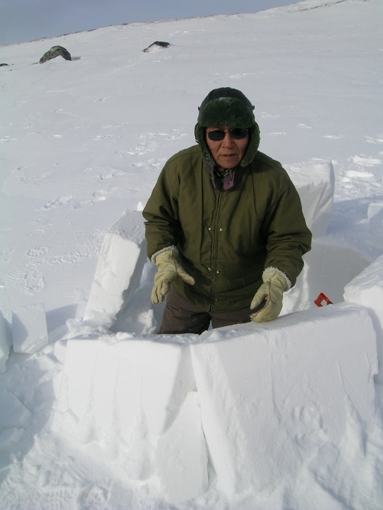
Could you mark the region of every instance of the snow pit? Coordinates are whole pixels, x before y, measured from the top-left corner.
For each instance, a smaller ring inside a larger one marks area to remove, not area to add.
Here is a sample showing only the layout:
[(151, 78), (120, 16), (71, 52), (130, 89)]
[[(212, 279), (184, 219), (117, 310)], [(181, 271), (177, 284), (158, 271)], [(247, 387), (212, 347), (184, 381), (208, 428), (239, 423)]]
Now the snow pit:
[[(144, 221), (140, 211), (127, 211), (105, 236), (88, 302), (84, 316), (85, 320), (109, 321), (114, 322), (113, 330), (142, 334), (153, 333), (155, 329), (149, 298), (153, 275), (150, 269), (144, 265), (146, 260), (146, 246), (144, 234)], [(320, 160), (312, 160), (308, 162), (285, 166), (298, 191), (307, 223), (315, 238), (324, 235), (332, 215), (334, 184), (334, 170), (331, 162)], [(322, 289), (326, 272), (313, 275), (318, 267), (318, 261), (322, 269), (323, 258), (330, 265), (329, 257), (335, 255), (330, 246), (326, 249), (318, 244), (307, 258), (306, 273), (286, 302), (284, 312), (306, 309)], [(331, 285), (330, 289), (334, 302), (342, 301), (343, 286), (369, 263), (358, 262), (356, 254), (353, 258), (356, 264), (351, 263), (340, 273), (336, 283), (332, 277), (331, 271), (327, 271), (327, 277)], [(148, 274), (143, 284), (138, 280), (143, 272)], [(143, 295), (147, 296), (145, 307), (140, 306), (143, 302)], [(336, 287), (336, 292), (331, 291)]]
[(139, 280), (146, 259), (144, 229), (142, 214), (137, 211), (127, 211), (105, 236), (99, 258), (93, 283), (84, 316), (84, 320), (106, 316), (115, 316), (124, 303), (128, 301)]
[(14, 352), (32, 354), (49, 344), (46, 320), (45, 305), (42, 303), (37, 303), (24, 306), (14, 311), (12, 315), (12, 325), (13, 347)]

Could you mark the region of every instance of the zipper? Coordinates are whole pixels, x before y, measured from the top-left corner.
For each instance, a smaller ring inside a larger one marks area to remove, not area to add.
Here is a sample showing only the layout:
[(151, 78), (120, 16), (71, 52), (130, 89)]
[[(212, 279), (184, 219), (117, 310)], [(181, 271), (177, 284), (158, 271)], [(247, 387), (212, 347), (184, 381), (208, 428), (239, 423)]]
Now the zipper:
[(211, 260), (212, 283), (210, 295), (211, 297), (210, 312), (214, 312), (215, 300), (216, 302), (215, 295), (216, 278), (218, 271), (217, 265), (218, 247), (218, 237), (220, 232), (218, 222), (221, 202), (222, 200), (222, 192), (215, 190), (216, 198), (212, 226), (212, 237)]

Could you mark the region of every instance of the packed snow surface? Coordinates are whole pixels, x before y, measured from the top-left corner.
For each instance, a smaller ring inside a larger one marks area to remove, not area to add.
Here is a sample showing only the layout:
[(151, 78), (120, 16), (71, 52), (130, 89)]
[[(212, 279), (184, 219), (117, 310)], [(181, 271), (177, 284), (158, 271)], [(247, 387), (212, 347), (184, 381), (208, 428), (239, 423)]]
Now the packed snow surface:
[[(383, 502), (383, 311), (383, 191), (382, 70), (381, 0), (307, 0), (290, 6), (254, 13), (117, 26), (0, 48), (1, 77), (0, 166), (0, 508), (7, 510), (92, 509), (117, 510), (380, 510)], [(297, 187), (314, 239), (296, 286), (285, 295), (282, 316), (270, 324), (247, 324), (206, 331), (203, 335), (155, 335), (163, 307), (150, 304), (150, 292), (155, 268), (146, 258), (142, 211), (165, 161), (176, 152), (194, 143), (193, 131), (200, 103), (211, 89), (222, 86), (240, 88), (252, 101), (261, 132), (260, 150), (283, 163)], [(72, 62), (59, 57), (39, 65), (40, 56), (56, 44), (71, 52)], [(323, 291), (334, 304), (317, 309), (313, 301)], [(168, 41), (170, 46), (141, 51), (156, 41)]]

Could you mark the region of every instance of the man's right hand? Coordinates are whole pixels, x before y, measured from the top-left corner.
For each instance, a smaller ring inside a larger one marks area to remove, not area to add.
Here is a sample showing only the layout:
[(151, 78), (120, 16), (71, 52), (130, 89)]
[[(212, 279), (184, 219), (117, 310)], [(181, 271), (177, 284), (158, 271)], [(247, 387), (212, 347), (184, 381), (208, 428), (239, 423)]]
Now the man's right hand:
[(151, 300), (153, 304), (162, 303), (165, 296), (169, 290), (171, 282), (178, 277), (182, 279), (186, 283), (190, 285), (194, 285), (196, 280), (186, 272), (181, 265), (178, 259), (177, 253), (174, 249), (170, 248), (157, 254), (154, 261), (158, 268), (158, 270), (154, 278), (154, 284), (151, 295)]

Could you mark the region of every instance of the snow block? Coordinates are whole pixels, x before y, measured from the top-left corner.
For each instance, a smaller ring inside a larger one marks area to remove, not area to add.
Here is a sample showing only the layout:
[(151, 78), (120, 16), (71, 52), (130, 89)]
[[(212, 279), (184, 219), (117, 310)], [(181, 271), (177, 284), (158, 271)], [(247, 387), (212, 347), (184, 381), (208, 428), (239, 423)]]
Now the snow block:
[[(59, 396), (61, 411), (66, 414), (67, 419), (62, 427), (62, 431), (84, 444), (95, 440), (115, 464), (123, 470), (123, 476), (133, 479), (146, 479), (154, 472), (155, 443), (172, 425), (187, 394), (195, 389), (189, 347), (143, 340), (126, 340), (118, 341), (111, 335), (95, 340), (69, 340), (67, 344), (63, 381)], [(199, 415), (194, 418), (199, 422)]]
[(377, 376), (377, 381), (383, 385), (383, 256), (381, 256), (371, 264), (363, 271), (345, 286), (344, 291), (344, 298), (346, 302), (358, 304), (367, 307), (371, 312), (377, 334), (377, 345), (379, 364), (379, 372)]
[(84, 321), (102, 315), (115, 316), (134, 291), (138, 284), (146, 258), (144, 227), (142, 213), (138, 211), (126, 211), (120, 219), (112, 228), (110, 232), (105, 235), (84, 317)]
[(307, 224), (315, 238), (326, 234), (327, 227), (332, 217), (333, 211), (333, 199), (335, 183), (335, 178), (333, 166), (331, 161), (326, 161), (314, 159), (309, 162), (289, 165), (284, 166), (297, 189), (301, 199), (303, 210)]
[(7, 362), (12, 344), (11, 334), (10, 333), (8, 323), (0, 310), (0, 373), (4, 373), (6, 369), (6, 362)]
[[(329, 473), (335, 454), (339, 459), (345, 454), (342, 439), (350, 421), (357, 420), (360, 433), (360, 447), (363, 451), (364, 434), (375, 427), (375, 393), (373, 377), (377, 370), (376, 337), (370, 315), (365, 308), (344, 303), (290, 315), (267, 324), (257, 325), (253, 324), (228, 327), (204, 333), (201, 343), (191, 346), (193, 366), (201, 410), (202, 424), (212, 462), (217, 475), (217, 489), (231, 497), (250, 490), (261, 491), (274, 484), (296, 480), (303, 466), (315, 473), (317, 461), (323, 470), (327, 458)], [(343, 482), (352, 477), (353, 465), (347, 465), (343, 472)], [(324, 449), (333, 453), (327, 457), (321, 454)]]
[(32, 354), (46, 346), (49, 342), (47, 328), (45, 308), (43, 303), (32, 304), (21, 307), (12, 313), (12, 325), (13, 347), (14, 352), (21, 353)]
[(208, 475), (207, 471), (208, 459), (206, 445), (201, 425), (199, 405), (197, 392), (193, 391), (188, 394), (175, 421), (165, 435), (159, 438), (157, 445), (156, 463), (157, 467), (157, 474), (160, 479), (166, 501), (173, 504), (178, 504), (197, 497), (206, 491), (208, 483)]

